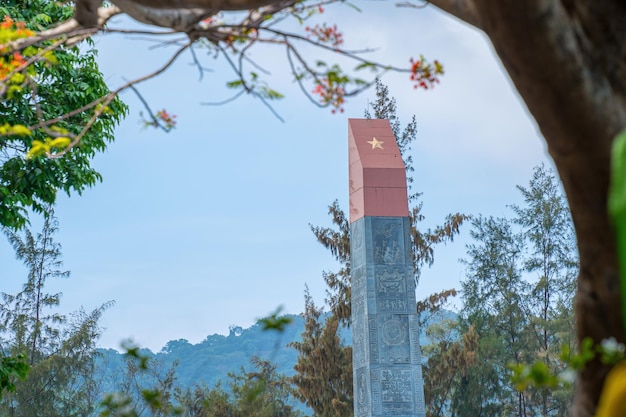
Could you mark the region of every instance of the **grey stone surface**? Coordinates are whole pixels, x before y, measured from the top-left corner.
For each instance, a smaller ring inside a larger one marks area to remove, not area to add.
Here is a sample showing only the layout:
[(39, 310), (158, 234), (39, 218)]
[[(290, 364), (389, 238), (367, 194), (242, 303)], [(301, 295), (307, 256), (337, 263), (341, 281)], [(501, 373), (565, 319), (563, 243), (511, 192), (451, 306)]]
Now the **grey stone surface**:
[(351, 224), (352, 317), (353, 347), (354, 393), (355, 417), (425, 417), (425, 410), (418, 322), (416, 312), (415, 284), (411, 259), (408, 217), (363, 217)]

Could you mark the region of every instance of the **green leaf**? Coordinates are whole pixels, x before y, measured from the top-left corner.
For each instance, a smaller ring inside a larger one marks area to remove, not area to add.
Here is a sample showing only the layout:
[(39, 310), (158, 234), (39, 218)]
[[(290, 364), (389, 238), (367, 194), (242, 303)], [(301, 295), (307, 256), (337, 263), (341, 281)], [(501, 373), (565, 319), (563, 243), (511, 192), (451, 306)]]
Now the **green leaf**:
[(284, 95), (274, 90), (267, 87), (262, 87), (261, 92), (262, 96), (268, 99), (280, 99), (284, 98)]
[(13, 382), (13, 376), (23, 381), (26, 377), (30, 369), (26, 356), (21, 354), (15, 357), (7, 356), (9, 357), (2, 357), (0, 361), (0, 400), (2, 397), (3, 392), (14, 392), (16, 388)]
[(285, 316), (280, 316), (280, 312), (282, 311), (282, 307), (279, 307), (276, 311), (269, 316), (265, 318), (259, 320), (260, 325), (261, 323), (263, 331), (271, 330), (275, 330), (279, 332), (284, 331), (285, 327), (292, 322), (292, 318)]
[(37, 23), (48, 24), (52, 23), (52, 20), (50, 16), (44, 13), (39, 13), (32, 19)]
[(613, 143), (611, 159), (611, 176), (608, 199), (608, 208), (609, 212), (613, 218), (615, 229), (618, 258), (620, 273), (620, 286), (622, 301), (622, 314), (623, 324), (626, 328), (626, 225), (626, 130), (623, 130), (616, 138)]
[(365, 62), (355, 67), (355, 70), (360, 70), (368, 68), (372, 68), (374, 69), (376, 68), (375, 64), (374, 64), (370, 62)]
[(226, 85), (229, 88), (235, 88), (240, 87), (243, 85), (243, 81), (241, 80), (235, 80), (233, 81), (227, 82)]
[(608, 204), (610, 213), (615, 217), (621, 215), (626, 215), (626, 129), (615, 138), (612, 150), (612, 157), (611, 180)]

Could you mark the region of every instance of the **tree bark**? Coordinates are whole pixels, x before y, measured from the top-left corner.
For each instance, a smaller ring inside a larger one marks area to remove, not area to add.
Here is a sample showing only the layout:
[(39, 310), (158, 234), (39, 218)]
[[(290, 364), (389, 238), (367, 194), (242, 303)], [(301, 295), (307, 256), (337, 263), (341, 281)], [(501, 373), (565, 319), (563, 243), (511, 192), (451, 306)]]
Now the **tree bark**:
[[(489, 37), (498, 55), (546, 140), (549, 152), (555, 162), (567, 195), (576, 231), (580, 258), (580, 269), (576, 299), (576, 320), (578, 341), (591, 337), (596, 343), (611, 337), (624, 342), (619, 285), (619, 275), (614, 231), (607, 210), (611, 146), (614, 138), (626, 125), (626, 4), (617, 0), (433, 0), (432, 3), (470, 23), (475, 22)], [(593, 417), (608, 368), (597, 360), (588, 364), (579, 375), (576, 387), (572, 415), (576, 417)]]
[[(114, 4), (137, 20), (146, 23), (175, 29), (181, 31), (185, 31), (195, 23), (203, 18), (224, 10), (228, 11), (256, 9), (267, 5), (281, 3), (281, 0), (122, 0), (118, 1), (112, 0)], [(97, 11), (103, 0), (76, 0), (74, 19), (84, 28), (92, 28), (98, 25)]]

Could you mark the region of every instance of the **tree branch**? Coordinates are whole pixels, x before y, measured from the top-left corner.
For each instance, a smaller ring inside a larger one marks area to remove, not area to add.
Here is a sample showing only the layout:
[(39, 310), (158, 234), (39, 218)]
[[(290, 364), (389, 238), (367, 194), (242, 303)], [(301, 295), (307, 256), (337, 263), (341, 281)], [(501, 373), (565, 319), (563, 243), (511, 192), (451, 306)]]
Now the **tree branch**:
[(477, 28), (482, 30), (482, 20), (480, 15), (473, 0), (429, 0), (430, 3), (435, 6), (457, 18)]
[[(160, 9), (191, 9), (195, 8), (210, 9), (217, 11), (222, 10), (229, 11), (233, 11), (255, 9), (271, 4), (277, 3), (277, 0), (133, 0), (134, 3), (148, 7)], [(117, 4), (117, 0), (113, 2)], [(81, 3), (83, 0), (79, 0)]]
[(218, 10), (207, 8), (168, 9), (158, 8), (142, 5), (130, 0), (115, 0), (115, 4), (124, 12), (136, 20), (143, 23), (164, 27), (171, 28), (177, 31), (186, 32), (197, 23), (206, 18), (215, 14)]
[[(229, 11), (234, 11), (256, 9), (268, 5), (278, 3), (278, 0), (116, 0), (112, 2), (134, 18), (142, 22), (167, 27), (178, 27), (182, 32), (205, 17), (210, 16), (222, 10)], [(91, 28), (101, 26), (97, 18), (102, 0), (77, 0), (74, 18), (79, 25), (85, 28)]]

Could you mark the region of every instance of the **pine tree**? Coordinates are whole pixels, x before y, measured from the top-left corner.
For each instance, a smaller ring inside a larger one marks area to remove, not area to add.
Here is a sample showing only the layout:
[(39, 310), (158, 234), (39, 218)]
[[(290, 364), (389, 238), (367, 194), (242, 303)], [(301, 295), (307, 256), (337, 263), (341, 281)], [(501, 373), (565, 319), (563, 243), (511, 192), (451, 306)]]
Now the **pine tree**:
[(254, 356), (250, 361), (256, 370), (247, 373), (242, 369), (240, 374), (229, 374), (231, 391), (236, 410), (234, 417), (241, 417), (254, 416), (261, 417), (297, 417), (301, 414), (294, 408), (294, 389), (288, 378), (276, 371), (276, 365), (267, 360), (263, 360)]
[(16, 256), (28, 267), (28, 277), (22, 291), (14, 295), (1, 292), (2, 302), (0, 309), (0, 351), (14, 357), (25, 356), (30, 366), (30, 370), (25, 380), (15, 382), (15, 391), (4, 396), (0, 402), (0, 415), (51, 417), (62, 416), (66, 417), (87, 415), (95, 409), (97, 400), (93, 395), (97, 382), (93, 379), (94, 367), (95, 344), (100, 334), (99, 319), (110, 303), (105, 304), (90, 313), (80, 310), (67, 317), (54, 311), (60, 303), (60, 293), (50, 294), (45, 291), (46, 281), (55, 278), (67, 278), (70, 272), (62, 271), (61, 248), (53, 239), (59, 225), (49, 209), (41, 232), (35, 236), (27, 229), (24, 238), (9, 230), (5, 231), (16, 252)]
[(314, 302), (307, 289), (305, 293), (305, 329), (302, 335), (302, 341), (289, 344), (299, 352), (298, 360), (294, 368), (297, 373), (292, 378), (293, 383), (297, 386), (296, 396), (313, 410), (315, 417), (349, 417), (353, 415), (352, 387), (352, 352), (351, 347), (343, 346), (337, 332), (339, 321), (334, 315), (330, 315), (323, 321), (323, 309), (315, 306)]
[(242, 368), (239, 373), (229, 373), (229, 393), (222, 388), (221, 382), (213, 388), (209, 388), (203, 385), (183, 391), (177, 390), (175, 395), (180, 407), (182, 417), (300, 417), (301, 413), (294, 408), (294, 390), (288, 378), (276, 372), (276, 366), (270, 362), (254, 356), (250, 361), (254, 367), (253, 371), (247, 372)]
[[(469, 260), (465, 261), (467, 272), (467, 279), (462, 283), (464, 304), (462, 316), (466, 323), (473, 325), (480, 336), (478, 352), (479, 358), (490, 358), (481, 362), (481, 374), (470, 375), (469, 379), (478, 386), (481, 392), (491, 394), (487, 396), (482, 395), (483, 402), (473, 401), (484, 415), (486, 409), (492, 409), (493, 416), (507, 414), (521, 416), (525, 415), (526, 399), (524, 395), (515, 391), (509, 376), (507, 365), (511, 363), (520, 364), (529, 359), (526, 348), (529, 342), (529, 314), (527, 306), (528, 285), (522, 278), (521, 262), (523, 247), (522, 235), (514, 231), (512, 222), (506, 219), (480, 216), (473, 220), (471, 235), (475, 242), (467, 246)], [(455, 393), (457, 408), (453, 409), (459, 416), (472, 415), (467, 403), (467, 392), (461, 389)], [(491, 373), (491, 378), (486, 378), (484, 373), (488, 369)]]
[(61, 293), (51, 294), (44, 292), (45, 281), (56, 278), (69, 278), (69, 271), (61, 271), (61, 246), (53, 240), (53, 235), (58, 231), (58, 223), (51, 212), (45, 219), (42, 232), (35, 236), (27, 229), (23, 240), (18, 234), (7, 229), (6, 234), (16, 253), (16, 257), (24, 262), (28, 268), (28, 277), (22, 291), (15, 295), (2, 292), (3, 307), (0, 313), (4, 327), (9, 333), (12, 340), (8, 341), (3, 340), (3, 344), (9, 344), (14, 350), (27, 355), (30, 366), (59, 348), (57, 344), (59, 336), (58, 324), (64, 321), (65, 317), (49, 310), (59, 306)]
[[(510, 368), (543, 362), (550, 373), (558, 375), (565, 367), (559, 356), (563, 347), (574, 349), (573, 299), (577, 262), (573, 229), (566, 204), (555, 175), (543, 166), (535, 168), (528, 187), (517, 186), (524, 199), (524, 205), (511, 207), (516, 215), (513, 219), (504, 218), (478, 217), (473, 220), (471, 235), (475, 242), (467, 246), (466, 278), (463, 282), (463, 305), (460, 321), (454, 330), (461, 333), (472, 327), (479, 335), (476, 357), (480, 365), (470, 367), (463, 378), (453, 380), (450, 396), (450, 411), (456, 416), (567, 416), (573, 393), (571, 387), (543, 388), (528, 388), (519, 393), (512, 382)], [(429, 359), (438, 364), (445, 359), (443, 352), (436, 351)]]
[(477, 360), (478, 335), (472, 326), (459, 339), (456, 320), (443, 320), (428, 327), (426, 334), (430, 340), (430, 344), (424, 347), (423, 353), (428, 359), (426, 364), (427, 370), (424, 374), (424, 384), (425, 400), (428, 405), (427, 412), (427, 417), (446, 417), (451, 407), (451, 400), (454, 390), (463, 380), (468, 378), (474, 367), (478, 365)]
[[(521, 207), (515, 205), (511, 206), (516, 215), (514, 221), (523, 228), (528, 250), (524, 262), (524, 271), (536, 275), (536, 280), (531, 290), (531, 302), (529, 306), (532, 319), (531, 323), (535, 337), (536, 356), (546, 364), (551, 371), (556, 374), (563, 370), (563, 365), (559, 359), (563, 346), (567, 346), (570, 351), (574, 350), (575, 332), (573, 318), (573, 300), (576, 289), (576, 277), (578, 266), (575, 237), (569, 209), (558, 180), (552, 171), (542, 165), (534, 169), (528, 188), (517, 186), (524, 199), (525, 205)], [(532, 402), (537, 414), (566, 416), (571, 398), (572, 390), (541, 389), (533, 391)]]

